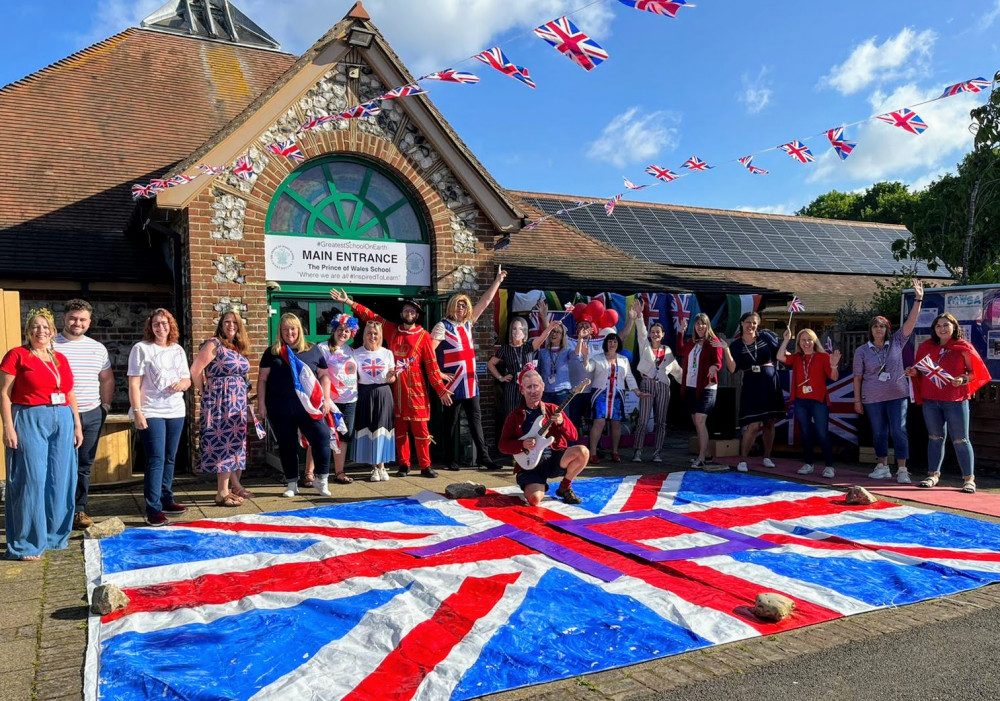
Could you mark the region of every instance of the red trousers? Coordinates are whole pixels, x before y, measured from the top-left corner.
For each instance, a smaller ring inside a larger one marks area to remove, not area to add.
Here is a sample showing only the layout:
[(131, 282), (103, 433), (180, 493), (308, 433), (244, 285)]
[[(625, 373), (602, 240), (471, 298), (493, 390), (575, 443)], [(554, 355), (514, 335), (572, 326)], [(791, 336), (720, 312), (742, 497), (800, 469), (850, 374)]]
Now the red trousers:
[(396, 456), (398, 465), (407, 467), (411, 465), (409, 432), (412, 432), (413, 436), (418, 467), (422, 469), (429, 468), (431, 464), (430, 453), (430, 447), (431, 437), (429, 433), (428, 421), (410, 421), (396, 417), (395, 422), (395, 432)]

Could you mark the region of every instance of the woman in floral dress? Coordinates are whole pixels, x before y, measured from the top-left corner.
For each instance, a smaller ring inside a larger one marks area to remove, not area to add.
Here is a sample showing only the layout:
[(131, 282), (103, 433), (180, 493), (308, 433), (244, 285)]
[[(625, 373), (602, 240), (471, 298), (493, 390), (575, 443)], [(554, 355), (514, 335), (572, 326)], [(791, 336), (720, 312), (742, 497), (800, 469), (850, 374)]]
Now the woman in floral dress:
[(213, 337), (204, 342), (191, 368), (192, 379), (196, 390), (201, 390), (201, 412), (199, 426), (200, 444), (199, 468), (203, 473), (217, 473), (217, 493), (215, 500), (216, 506), (237, 507), (253, 495), (240, 484), (240, 472), (245, 469), (248, 419), (248, 379), (250, 364), (246, 356), (249, 344), (245, 326), (238, 312), (232, 310), (224, 313), (220, 319)]

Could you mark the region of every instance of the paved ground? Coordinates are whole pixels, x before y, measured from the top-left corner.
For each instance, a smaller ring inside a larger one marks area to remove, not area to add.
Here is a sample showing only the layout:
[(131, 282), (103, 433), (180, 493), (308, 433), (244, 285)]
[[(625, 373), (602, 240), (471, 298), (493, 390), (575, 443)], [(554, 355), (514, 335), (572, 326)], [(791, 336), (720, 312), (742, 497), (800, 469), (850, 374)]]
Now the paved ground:
[[(614, 670), (488, 697), (491, 701), (640, 699), (831, 699), (1000, 699), (1000, 686), (995, 639), (1000, 620), (1000, 585), (944, 599), (842, 619), (773, 636), (725, 645)], [(82, 695), (82, 670), (86, 643), (87, 611), (81, 537), (75, 534), (67, 550), (49, 554), (40, 562), (0, 562), (0, 701), (80, 699)], [(193, 506), (185, 520), (292, 509), (330, 502), (313, 493), (290, 500), (279, 497), (284, 487), (272, 478), (250, 478), (245, 481), (258, 497), (235, 510), (213, 506), (214, 482), (189, 477), (176, 480), (180, 500)], [(513, 484), (512, 473), (443, 472), (435, 481), (417, 476), (375, 484), (359, 480), (351, 485), (331, 485), (336, 501), (349, 501), (409, 495), (424, 489), (442, 490), (451, 481), (471, 479), (493, 488)], [(119, 515), (129, 528), (142, 526), (142, 488), (138, 486), (94, 493), (88, 511), (98, 519)], [(676, 459), (663, 465), (629, 463), (588, 469), (583, 476), (648, 473), (687, 467), (686, 437), (677, 437), (670, 448)], [(1000, 480), (978, 479), (981, 488), (1000, 492)]]

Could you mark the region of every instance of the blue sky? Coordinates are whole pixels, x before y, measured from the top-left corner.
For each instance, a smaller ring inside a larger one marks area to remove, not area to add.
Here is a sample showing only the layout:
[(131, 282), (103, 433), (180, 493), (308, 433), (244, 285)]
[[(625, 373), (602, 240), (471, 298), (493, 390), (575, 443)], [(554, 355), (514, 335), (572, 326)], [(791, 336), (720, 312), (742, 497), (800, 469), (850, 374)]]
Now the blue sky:
[[(475, 87), (430, 83), (431, 98), (497, 180), (507, 188), (605, 198), (622, 191), (621, 175), (639, 183), (655, 182), (642, 171), (651, 163), (676, 170), (693, 153), (719, 168), (628, 195), (627, 199), (789, 214), (829, 189), (857, 190), (883, 179), (900, 180), (918, 189), (949, 170), (971, 148), (968, 111), (986, 100), (985, 93), (952, 97), (917, 109), (930, 128), (919, 137), (875, 121), (849, 127), (846, 136), (860, 145), (843, 164), (834, 156), (821, 132), (937, 96), (945, 85), (981, 76), (990, 79), (1000, 67), (1000, 0), (964, 0), (950, 5), (889, 0), (844, 0), (835, 4), (795, 0), (699, 0), (672, 19), (630, 9), (616, 0), (368, 0), (365, 5), (376, 24), (415, 75), (454, 66), (482, 77)], [(0, 84), (6, 84), (138, 22), (163, 3), (159, 0), (41, 0), (3, 4), (8, 19), (0, 33)], [(300, 53), (350, 10), (351, 0), (235, 0), (235, 4), (294, 53)], [(531, 34), (531, 28), (572, 11), (570, 18), (609, 52), (609, 59), (588, 74)], [(528, 67), (538, 86), (535, 91), (466, 57), (498, 43), (514, 63)], [(753, 162), (771, 174), (753, 177), (733, 160), (792, 140), (808, 138), (817, 162), (802, 166), (780, 151), (761, 152)]]

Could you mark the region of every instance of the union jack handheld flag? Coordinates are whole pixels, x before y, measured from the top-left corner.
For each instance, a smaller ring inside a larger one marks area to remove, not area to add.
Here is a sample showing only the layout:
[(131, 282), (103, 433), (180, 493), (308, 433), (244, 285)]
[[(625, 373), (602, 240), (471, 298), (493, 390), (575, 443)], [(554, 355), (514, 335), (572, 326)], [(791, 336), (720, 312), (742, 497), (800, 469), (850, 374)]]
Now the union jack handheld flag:
[(877, 119), (902, 129), (913, 134), (922, 134), (929, 126), (913, 111), (907, 108), (877, 116)]
[(704, 171), (713, 168), (713, 166), (708, 166), (706, 162), (700, 159), (696, 156), (692, 156), (681, 165), (689, 170), (698, 171)]
[(827, 131), (827, 136), (833, 148), (841, 160), (846, 160), (858, 143), (845, 140), (843, 135), (844, 127), (838, 127)]
[(565, 16), (564, 16), (533, 29), (534, 33), (566, 56), (575, 63), (586, 70), (590, 71), (609, 57), (608, 53), (595, 41), (584, 33)]
[(797, 140), (779, 146), (779, 149), (783, 150), (791, 157), (801, 163), (805, 163), (814, 162), (815, 158), (809, 149), (801, 142)]
[(253, 167), (248, 156), (242, 155), (237, 158), (233, 171), (233, 174), (245, 180), (249, 180), (254, 174)]
[(752, 155), (742, 157), (738, 160), (747, 170), (751, 174), (768, 174), (768, 171), (751, 164), (753, 157)]
[(426, 93), (428, 91), (415, 83), (395, 88), (384, 93), (376, 99), (380, 100), (385, 99), (393, 99), (417, 95)]
[(276, 155), (283, 156), (294, 161), (304, 161), (306, 157), (294, 140), (276, 142), (268, 145), (267, 149)]
[(479, 77), (471, 73), (458, 71), (451, 68), (424, 76), (419, 80), (433, 80), (463, 84), (474, 84), (479, 82)]
[(990, 87), (993, 82), (981, 77), (951, 85), (946, 87), (940, 97), (946, 97), (955, 95), (964, 92), (977, 93)]
[(791, 313), (797, 313), (804, 312), (805, 308), (804, 304), (797, 296), (793, 296), (793, 298), (788, 308)]
[(510, 61), (499, 47), (494, 47), (476, 55), (474, 58), (490, 66), (504, 74), (521, 82), (531, 88), (537, 87), (530, 77), (528, 69), (514, 64)]
[(930, 356), (924, 356), (914, 365), (917, 369), (939, 388), (943, 388), (949, 384), (954, 378), (931, 359)]
[(665, 168), (654, 165), (649, 165), (645, 170), (646, 173), (651, 175), (657, 179), (667, 183), (671, 182), (681, 176)]
[(668, 17), (675, 18), (678, 10), (683, 6), (694, 7), (694, 5), (688, 5), (686, 0), (618, 0), (623, 4), (634, 9)]

